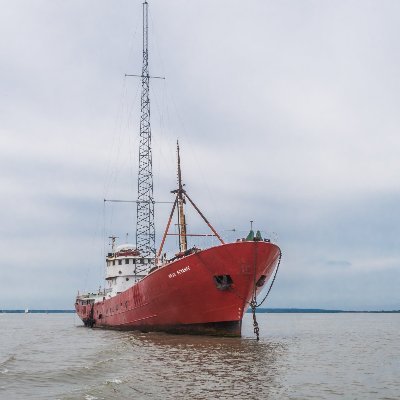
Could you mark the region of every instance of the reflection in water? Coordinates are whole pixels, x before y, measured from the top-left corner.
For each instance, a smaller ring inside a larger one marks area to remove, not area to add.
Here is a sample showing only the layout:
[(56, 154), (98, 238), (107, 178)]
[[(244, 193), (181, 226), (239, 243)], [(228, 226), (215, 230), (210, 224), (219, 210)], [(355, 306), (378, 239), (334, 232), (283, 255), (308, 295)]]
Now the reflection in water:
[(286, 399), (293, 400), (315, 398), (376, 398), (399, 399), (400, 345), (398, 333), (400, 329), (400, 314), (263, 314), (258, 317), (262, 336), (260, 342), (253, 339), (250, 314), (244, 317), (243, 339), (168, 335), (157, 333), (144, 334), (81, 328), (77, 327), (72, 315), (50, 315), (30, 314), (28, 323), (26, 315), (2, 315), (0, 334), (3, 343), (0, 347), (0, 398), (17, 400), (24, 399), (100, 400), (127, 399)]
[[(120, 344), (124, 343), (125, 349), (120, 348), (125, 366), (123, 370), (125, 375), (119, 384), (110, 387), (114, 393), (118, 392), (122, 399), (135, 393), (141, 398), (192, 398), (199, 399), (222, 398), (244, 398), (249, 399), (264, 398), (276, 398), (282, 391), (279, 381), (279, 371), (282, 365), (280, 361), (285, 351), (285, 345), (265, 339), (259, 342), (249, 339), (220, 338), (197, 336), (178, 336), (156, 333), (144, 334), (137, 332), (133, 333), (121, 333)], [(104, 387), (101, 392), (104, 396)]]

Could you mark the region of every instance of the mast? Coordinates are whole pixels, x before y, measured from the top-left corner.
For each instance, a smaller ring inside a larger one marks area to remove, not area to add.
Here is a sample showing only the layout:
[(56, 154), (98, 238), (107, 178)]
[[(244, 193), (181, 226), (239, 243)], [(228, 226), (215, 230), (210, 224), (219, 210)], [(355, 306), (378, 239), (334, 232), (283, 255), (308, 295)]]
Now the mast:
[[(187, 236), (213, 236), (217, 237), (221, 244), (226, 244), (207, 219), (189, 196), (183, 187), (181, 170), (179, 142), (177, 140), (177, 150), (178, 168), (177, 172), (178, 182), (178, 188), (170, 192), (176, 195), (175, 199), (161, 243), (160, 247), (157, 254), (156, 262), (158, 261), (162, 253), (163, 247), (167, 236), (176, 234), (169, 234), (169, 229), (175, 209), (178, 208), (178, 221), (180, 254), (187, 251)], [(188, 199), (190, 203), (199, 214), (200, 216), (211, 230), (213, 234), (212, 235), (202, 234), (187, 234), (187, 226), (184, 211), (184, 204), (186, 204), (186, 199)]]
[(179, 236), (180, 252), (185, 252), (187, 249), (187, 236), (186, 221), (184, 211), (184, 202), (185, 204), (184, 193), (185, 193), (183, 189), (182, 180), (180, 161), (179, 143), (177, 140), (177, 147), (178, 169), (178, 189), (177, 193), (178, 207), (178, 220)]
[(136, 232), (136, 246), (142, 256), (146, 256), (155, 257), (155, 235), (154, 212), (153, 184), (152, 163), (151, 137), (149, 85), (150, 79), (148, 61), (148, 5), (147, 0), (143, 4), (143, 59), (141, 79), (142, 80), (141, 101), (140, 133), (139, 154), (138, 189), (137, 213)]

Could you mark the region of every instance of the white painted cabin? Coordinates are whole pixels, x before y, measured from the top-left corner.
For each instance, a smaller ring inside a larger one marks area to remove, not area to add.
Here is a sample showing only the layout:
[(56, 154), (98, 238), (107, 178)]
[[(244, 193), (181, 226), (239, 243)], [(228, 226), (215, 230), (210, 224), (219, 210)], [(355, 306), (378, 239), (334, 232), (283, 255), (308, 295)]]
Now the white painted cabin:
[(121, 244), (116, 247), (114, 252), (108, 254), (106, 258), (106, 278), (108, 290), (107, 297), (112, 297), (121, 292), (125, 291), (135, 283), (143, 278), (148, 273), (150, 269), (154, 267), (154, 259), (149, 257), (142, 257), (139, 252), (133, 244)]

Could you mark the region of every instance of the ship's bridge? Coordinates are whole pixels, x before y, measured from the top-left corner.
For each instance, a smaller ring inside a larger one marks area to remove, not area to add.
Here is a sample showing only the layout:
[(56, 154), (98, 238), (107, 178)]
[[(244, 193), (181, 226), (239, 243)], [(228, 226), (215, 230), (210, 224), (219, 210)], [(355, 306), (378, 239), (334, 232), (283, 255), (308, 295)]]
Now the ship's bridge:
[(106, 272), (106, 278), (108, 285), (112, 290), (111, 296), (126, 290), (136, 282), (144, 277), (147, 273), (154, 265), (154, 258), (146, 257), (142, 256), (133, 244), (126, 243), (116, 246), (113, 252), (109, 253), (106, 258), (107, 271)]

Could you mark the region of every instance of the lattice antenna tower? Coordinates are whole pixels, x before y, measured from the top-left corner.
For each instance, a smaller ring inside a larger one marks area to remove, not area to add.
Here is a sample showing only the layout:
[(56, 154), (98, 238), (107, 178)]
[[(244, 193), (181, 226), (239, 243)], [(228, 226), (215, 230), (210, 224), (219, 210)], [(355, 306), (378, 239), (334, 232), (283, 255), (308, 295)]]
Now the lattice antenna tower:
[(148, 3), (144, 0), (143, 7), (143, 61), (141, 79), (142, 84), (141, 97), (140, 137), (139, 150), (138, 190), (137, 211), (136, 238), (136, 246), (142, 256), (155, 257), (156, 252), (155, 247), (154, 201), (153, 192), (152, 157), (151, 142), (150, 109), (149, 87), (150, 79), (148, 61)]

